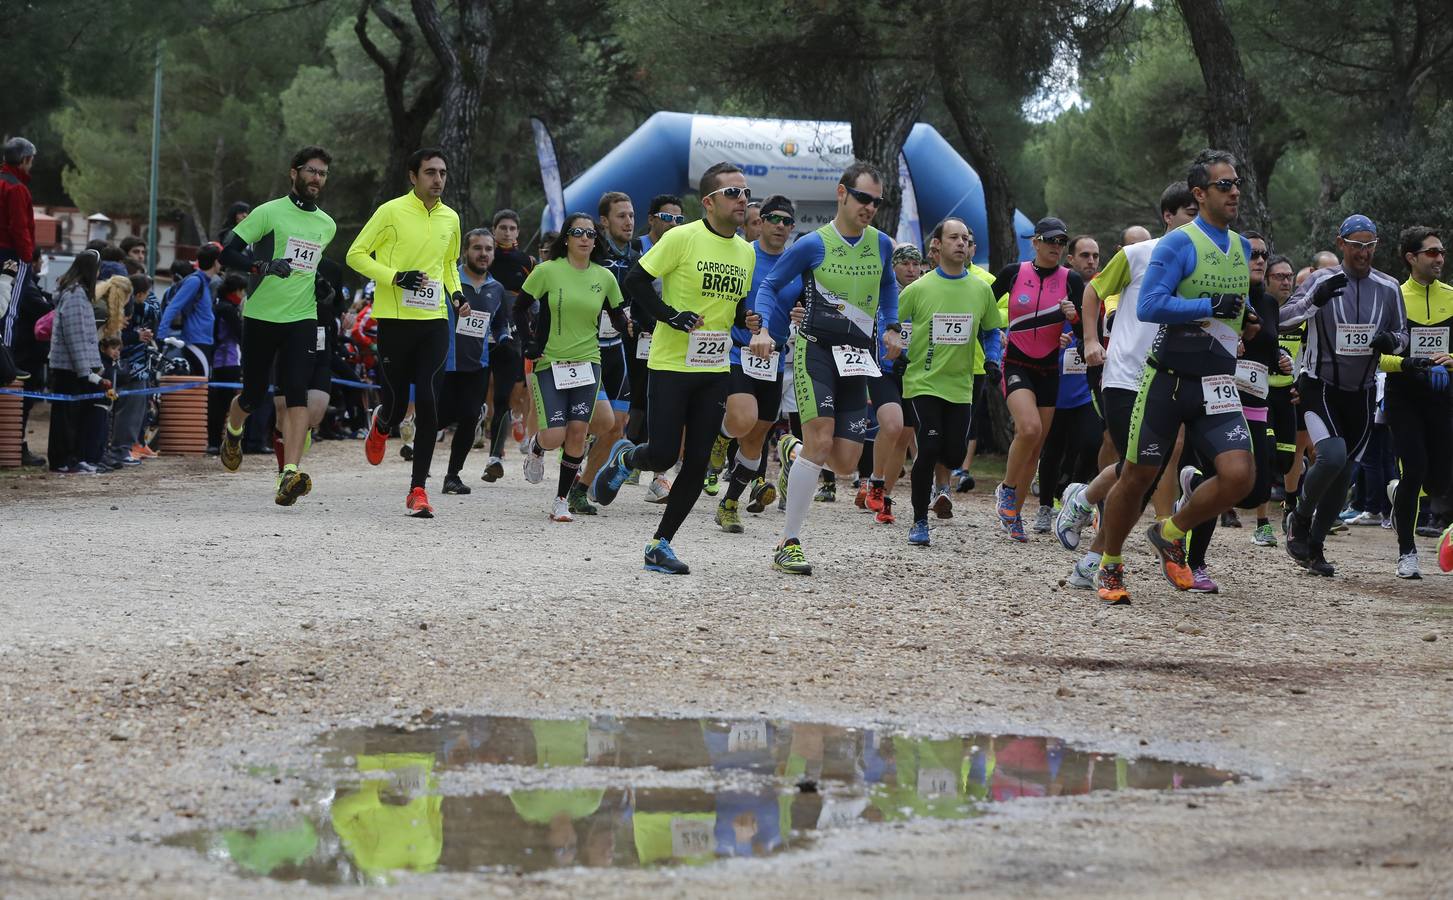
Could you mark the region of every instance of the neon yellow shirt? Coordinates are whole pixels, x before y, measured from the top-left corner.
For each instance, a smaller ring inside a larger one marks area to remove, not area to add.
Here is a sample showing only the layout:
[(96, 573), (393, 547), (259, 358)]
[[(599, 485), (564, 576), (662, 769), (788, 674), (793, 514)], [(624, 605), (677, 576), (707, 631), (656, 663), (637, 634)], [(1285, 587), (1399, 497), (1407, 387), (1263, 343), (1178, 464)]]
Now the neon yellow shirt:
[[(678, 311), (694, 311), (705, 320), (699, 331), (729, 333), (735, 320), (738, 305), (751, 288), (756, 255), (751, 245), (736, 235), (723, 237), (711, 231), (702, 219), (670, 230), (642, 257), (640, 264), (647, 273), (662, 280), (664, 302)], [(728, 372), (730, 363), (724, 361), (720, 366), (687, 366), (687, 357), (691, 336), (677, 329), (668, 326), (655, 328), (648, 361), (649, 369), (686, 372)], [(727, 351), (731, 343), (728, 336), (725, 341)]]
[[(373, 214), (348, 250), (346, 261), (350, 267), (376, 283), (372, 317), (412, 320), (448, 319), (445, 304), (450, 296), (461, 289), (457, 267), (461, 235), (458, 214), (440, 201), (430, 210), (411, 192), (382, 204)], [(392, 281), (400, 271), (423, 270), (434, 289), (432, 299), (426, 290), (408, 296)]]

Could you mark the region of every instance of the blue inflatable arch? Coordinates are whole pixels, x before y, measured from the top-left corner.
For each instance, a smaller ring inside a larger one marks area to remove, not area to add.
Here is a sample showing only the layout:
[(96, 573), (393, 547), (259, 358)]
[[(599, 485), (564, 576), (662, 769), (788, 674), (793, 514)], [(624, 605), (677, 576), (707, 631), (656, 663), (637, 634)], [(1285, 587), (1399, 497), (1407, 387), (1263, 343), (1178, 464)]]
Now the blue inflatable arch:
[[(700, 145), (703, 123), (753, 129), (763, 137), (755, 141), (750, 135), (695, 151), (700, 158), (725, 159), (743, 166), (755, 187), (758, 177), (801, 178), (801, 194), (783, 190), (799, 202), (805, 194), (817, 200), (826, 195), (821, 175), (801, 174), (781, 175), (775, 168), (805, 173), (809, 167), (796, 165), (805, 143), (812, 144), (812, 126), (842, 134), (848, 129), (846, 123), (799, 123), (782, 120), (731, 119), (662, 111), (654, 114), (638, 129), (564, 189), (566, 212), (582, 211), (594, 214), (601, 195), (607, 191), (622, 191), (630, 195), (641, 221), (653, 197), (661, 193), (682, 194), (693, 192), (693, 131)], [(919, 122), (913, 128), (902, 151), (911, 177), (924, 233), (948, 215), (961, 216), (980, 237), (988, 233), (982, 182), (976, 172), (931, 125)], [(1032, 221), (1016, 210), (1015, 221), (1021, 259), (1031, 258)], [(988, 264), (988, 247), (982, 239), (976, 248), (975, 262)], [(806, 147), (808, 151), (851, 152), (846, 144), (833, 147)], [(790, 138), (766, 137), (777, 128)], [(810, 132), (799, 139), (792, 129), (801, 132), (806, 125)], [(767, 156), (775, 157), (783, 165), (773, 166)]]

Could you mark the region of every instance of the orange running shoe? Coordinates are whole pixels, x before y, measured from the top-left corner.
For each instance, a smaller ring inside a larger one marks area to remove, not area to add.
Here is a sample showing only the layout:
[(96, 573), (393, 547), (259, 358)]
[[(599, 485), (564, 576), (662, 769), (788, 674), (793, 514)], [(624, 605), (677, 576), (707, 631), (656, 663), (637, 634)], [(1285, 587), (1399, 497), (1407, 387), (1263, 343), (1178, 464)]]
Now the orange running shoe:
[(867, 504), (868, 489), (865, 484), (860, 484), (857, 490), (855, 497), (854, 504), (857, 508), (865, 510), (869, 508)]
[(1453, 572), (1453, 523), (1442, 535), (1438, 547), (1438, 562), (1440, 569), (1444, 572)]
[(1114, 563), (1100, 566), (1096, 578), (1096, 586), (1098, 595), (1102, 601), (1109, 605), (1130, 605), (1130, 598), (1124, 584), (1124, 568), (1122, 563)]
[[(876, 521), (880, 524), (894, 524), (896, 521), (892, 511), (892, 501), (891, 497), (884, 494), (876, 513)], [(878, 489), (880, 493), (882, 489)]]
[(387, 433), (380, 430), (379, 425), (381, 407), (375, 407), (370, 417), (370, 424), (369, 431), (365, 440), (365, 454), (369, 464), (377, 466), (382, 462), (386, 453), (387, 439)]
[(1147, 530), (1147, 539), (1160, 558), (1164, 577), (1178, 590), (1187, 591), (1195, 584), (1195, 578), (1186, 561), (1184, 538), (1173, 541), (1163, 536), (1161, 523), (1157, 522)]
[(406, 511), (409, 516), (421, 518), (433, 518), (433, 509), (428, 499), (426, 491), (423, 487), (413, 487), (406, 500)]
[(883, 486), (879, 485), (874, 485), (869, 488), (866, 501), (867, 508), (875, 512), (879, 512), (884, 508), (885, 494), (885, 490)]

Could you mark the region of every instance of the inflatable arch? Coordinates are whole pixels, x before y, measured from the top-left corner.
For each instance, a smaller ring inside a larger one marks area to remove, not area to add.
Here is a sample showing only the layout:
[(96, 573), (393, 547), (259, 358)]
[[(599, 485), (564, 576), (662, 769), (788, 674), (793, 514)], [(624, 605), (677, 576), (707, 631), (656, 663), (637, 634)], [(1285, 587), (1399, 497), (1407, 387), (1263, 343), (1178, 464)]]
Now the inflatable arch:
[[(797, 205), (799, 233), (814, 229), (832, 218), (835, 208), (835, 187), (842, 170), (852, 161), (850, 126), (844, 123), (711, 116), (662, 111), (654, 114), (638, 129), (564, 189), (565, 210), (595, 213), (600, 195), (615, 189), (630, 195), (642, 224), (651, 199), (661, 193), (682, 194), (692, 191), (705, 167), (725, 159), (743, 168), (757, 197), (778, 193), (791, 197)], [(905, 201), (905, 219), (921, 221), (925, 231), (948, 215), (960, 216), (981, 236), (988, 233), (982, 182), (974, 170), (930, 124), (915, 123), (902, 151), (918, 213)], [(1032, 257), (1032, 222), (1016, 210), (1015, 221), (1021, 260)], [(988, 245), (980, 240), (974, 261), (988, 265)]]

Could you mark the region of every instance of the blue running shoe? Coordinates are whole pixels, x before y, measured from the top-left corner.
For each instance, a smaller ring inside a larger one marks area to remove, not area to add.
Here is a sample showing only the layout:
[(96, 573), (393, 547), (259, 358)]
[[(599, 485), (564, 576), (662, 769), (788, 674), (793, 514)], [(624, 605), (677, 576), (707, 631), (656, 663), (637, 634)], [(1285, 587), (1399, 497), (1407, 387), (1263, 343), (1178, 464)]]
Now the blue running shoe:
[(916, 520), (910, 529), (908, 536), (909, 543), (916, 546), (926, 547), (930, 546), (930, 533), (927, 520)]
[(646, 545), (644, 558), (645, 562), (644, 566), (646, 570), (674, 575), (684, 575), (689, 574), (689, 567), (677, 558), (669, 543), (666, 539), (655, 539)]
[(629, 441), (623, 438), (612, 444), (606, 463), (598, 470), (591, 486), (595, 502), (603, 506), (609, 505), (615, 499), (631, 470), (624, 462), (624, 455), (635, 446)]

